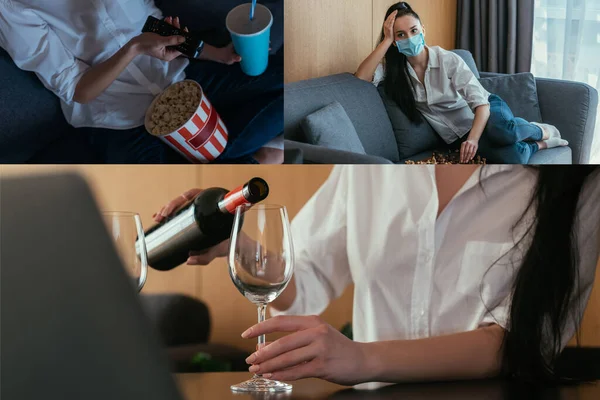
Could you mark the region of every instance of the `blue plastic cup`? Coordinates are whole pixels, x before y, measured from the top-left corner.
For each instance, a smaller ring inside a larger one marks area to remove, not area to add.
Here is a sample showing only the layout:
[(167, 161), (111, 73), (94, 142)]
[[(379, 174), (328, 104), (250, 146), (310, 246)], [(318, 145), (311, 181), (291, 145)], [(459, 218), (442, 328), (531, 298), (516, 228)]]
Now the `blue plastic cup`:
[(269, 58), (270, 32), (273, 21), (273, 17), (269, 9), (263, 5), (257, 3), (254, 18), (250, 21), (251, 2), (237, 6), (228, 13), (226, 20), (226, 26), (231, 35), (234, 47), (237, 53), (242, 57), (241, 64), (242, 71), (249, 76), (258, 76), (264, 73), (268, 66)]

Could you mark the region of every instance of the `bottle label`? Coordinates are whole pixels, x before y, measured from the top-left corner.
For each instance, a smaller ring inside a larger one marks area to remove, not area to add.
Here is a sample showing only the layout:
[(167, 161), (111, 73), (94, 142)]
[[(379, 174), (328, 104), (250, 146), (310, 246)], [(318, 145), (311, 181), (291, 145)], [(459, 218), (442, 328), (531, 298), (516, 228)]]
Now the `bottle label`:
[(242, 206), (249, 206), (252, 204), (246, 199), (247, 193), (243, 193), (248, 189), (246, 189), (246, 185), (242, 185), (226, 194), (222, 201), (218, 204), (222, 212), (226, 212), (234, 214), (237, 207)]

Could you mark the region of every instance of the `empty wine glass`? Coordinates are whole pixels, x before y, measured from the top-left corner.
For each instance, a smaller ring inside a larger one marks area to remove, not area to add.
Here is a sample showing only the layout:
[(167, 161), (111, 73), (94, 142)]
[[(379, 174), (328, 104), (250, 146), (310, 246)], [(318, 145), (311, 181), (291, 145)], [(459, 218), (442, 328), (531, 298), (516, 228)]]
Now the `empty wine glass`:
[(142, 290), (146, 280), (148, 267), (147, 255), (144, 232), (139, 214), (131, 212), (104, 212), (103, 216), (109, 233), (114, 242), (116, 249), (125, 268), (133, 280), (138, 292)]
[[(230, 277), (237, 288), (245, 297), (258, 306), (258, 322), (264, 322), (267, 304), (275, 300), (286, 287), (292, 277), (294, 264), (293, 255), (293, 248), (287, 211), (284, 206), (272, 205), (257, 205), (247, 210), (244, 206), (237, 207), (232, 231), (228, 259)], [(286, 383), (267, 379), (256, 373), (250, 380), (231, 386), (232, 390), (236, 392), (283, 392), (291, 390), (292, 386)], [(266, 338), (262, 334), (258, 339), (259, 348), (263, 346)]]

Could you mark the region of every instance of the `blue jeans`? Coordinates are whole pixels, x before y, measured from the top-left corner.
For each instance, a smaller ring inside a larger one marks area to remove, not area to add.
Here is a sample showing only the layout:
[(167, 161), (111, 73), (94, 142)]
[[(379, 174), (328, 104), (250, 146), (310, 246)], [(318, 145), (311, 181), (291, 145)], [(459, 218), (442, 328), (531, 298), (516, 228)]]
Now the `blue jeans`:
[[(228, 130), (229, 139), (224, 151), (213, 163), (237, 164), (256, 163), (252, 155), (274, 138), (283, 133), (283, 55), (280, 51), (277, 55), (270, 57), (269, 66), (265, 73), (257, 77), (246, 76), (238, 65), (228, 66), (208, 61), (192, 61), (186, 71), (187, 78), (198, 82), (221, 117)], [(84, 130), (92, 147), (106, 163), (117, 164), (166, 164), (189, 163), (186, 159), (159, 139), (151, 135), (142, 126), (128, 130), (117, 130), (90, 128)]]
[[(487, 159), (487, 163), (492, 164), (527, 164), (533, 154), (539, 150), (538, 146), (535, 142), (543, 139), (543, 132), (541, 128), (522, 119), (514, 116), (508, 105), (498, 96), (493, 94), (489, 96), (490, 108), (490, 117), (481, 138), (479, 142), (479, 150), (478, 154), (482, 157)], [(467, 139), (466, 135), (460, 143)]]

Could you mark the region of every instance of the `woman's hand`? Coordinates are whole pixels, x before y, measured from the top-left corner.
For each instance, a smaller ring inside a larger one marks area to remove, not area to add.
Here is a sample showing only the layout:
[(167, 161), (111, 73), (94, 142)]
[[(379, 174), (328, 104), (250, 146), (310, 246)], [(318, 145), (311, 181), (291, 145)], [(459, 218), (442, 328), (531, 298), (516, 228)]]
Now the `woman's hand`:
[(209, 45), (205, 45), (203, 53), (206, 57), (203, 59), (206, 59), (227, 65), (231, 65), (237, 63), (241, 61), (241, 57), (236, 52), (234, 48), (233, 43), (231, 43), (225, 47), (219, 48), (213, 47)]
[(252, 365), (249, 370), (255, 373), (261, 374), (268, 379), (291, 381), (306, 378), (315, 377), (344, 385), (352, 385), (365, 381), (364, 361), (366, 357), (361, 343), (352, 341), (316, 316), (278, 316), (253, 326), (241, 335), (245, 338), (254, 338), (264, 334), (279, 332), (294, 332), (289, 335), (279, 339), (258, 350), (247, 358), (246, 362)]
[[(215, 258), (224, 257), (227, 255), (229, 246), (229, 239), (201, 252), (190, 251), (186, 265), (207, 265), (212, 262)], [(195, 188), (185, 192), (162, 207), (158, 212), (153, 215), (153, 218), (156, 223), (159, 223), (170, 216), (182, 206), (202, 192), (202, 189)]]
[[(163, 37), (157, 34), (151, 33), (143, 33), (130, 41), (112, 56), (106, 60), (89, 68), (80, 79), (76, 86), (73, 100), (78, 103), (82, 104), (86, 104), (94, 100), (104, 92), (120, 75), (135, 58), (141, 54), (146, 54), (165, 61), (171, 61), (182, 54), (169, 46), (175, 46), (184, 42), (184, 38), (179, 36)], [(177, 25), (180, 23), (176, 17), (176, 24), (171, 17), (165, 20), (173, 25)]]
[(469, 139), (462, 143), (460, 151), (460, 162), (465, 164), (473, 160), (478, 150), (478, 140)]
[[(131, 44), (137, 53), (147, 55), (169, 62), (182, 55), (179, 51), (169, 48), (172, 46), (176, 46), (185, 42), (185, 38), (181, 36), (174, 36), (164, 37), (154, 33), (146, 32), (131, 40)], [(179, 17), (167, 17), (164, 21), (180, 29)]]
[(395, 42), (395, 38), (394, 29), (395, 22), (398, 11), (396, 10), (388, 17), (384, 23), (383, 28), (384, 35), (385, 41), (391, 42)]

